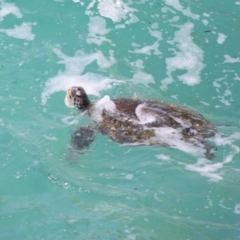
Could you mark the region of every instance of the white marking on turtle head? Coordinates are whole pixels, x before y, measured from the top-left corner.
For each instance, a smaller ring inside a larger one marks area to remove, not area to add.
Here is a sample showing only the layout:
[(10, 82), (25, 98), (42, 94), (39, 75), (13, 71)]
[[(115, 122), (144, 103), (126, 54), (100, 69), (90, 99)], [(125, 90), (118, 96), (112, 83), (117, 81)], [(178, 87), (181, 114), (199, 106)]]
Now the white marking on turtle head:
[(76, 95), (79, 96), (81, 96), (81, 92), (78, 90), (77, 92), (76, 90)]

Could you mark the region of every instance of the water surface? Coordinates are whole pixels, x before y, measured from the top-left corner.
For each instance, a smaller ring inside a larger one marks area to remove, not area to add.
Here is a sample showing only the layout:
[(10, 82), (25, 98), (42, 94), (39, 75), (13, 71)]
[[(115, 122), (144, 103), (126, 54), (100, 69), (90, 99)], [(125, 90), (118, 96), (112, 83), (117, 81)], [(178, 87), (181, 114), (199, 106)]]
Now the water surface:
[[(240, 1), (208, 1), (164, 0), (160, 1), (102, 0), (8, 1), (0, 0), (0, 71), (1, 78), (0, 93), (0, 215), (0, 239), (189, 239), (240, 239), (240, 198), (239, 191), (240, 153), (240, 123), (239, 119), (240, 59), (239, 34), (240, 26)], [(90, 147), (71, 165), (67, 160), (71, 131), (89, 123), (87, 117), (80, 117), (77, 110), (67, 108), (64, 104), (65, 90), (74, 85), (84, 86), (92, 101), (108, 95), (112, 98), (123, 96), (145, 99), (156, 99), (182, 105), (199, 112), (218, 127), (218, 134), (208, 141), (218, 148), (215, 159), (211, 162), (201, 156), (193, 155), (177, 149), (122, 146), (99, 134)]]

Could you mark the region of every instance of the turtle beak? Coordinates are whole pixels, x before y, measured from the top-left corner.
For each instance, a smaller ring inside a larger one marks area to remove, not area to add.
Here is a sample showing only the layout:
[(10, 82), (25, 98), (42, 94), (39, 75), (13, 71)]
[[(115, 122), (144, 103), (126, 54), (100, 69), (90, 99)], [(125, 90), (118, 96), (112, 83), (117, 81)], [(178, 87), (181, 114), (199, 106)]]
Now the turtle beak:
[(72, 99), (72, 93), (71, 88), (67, 90), (67, 96), (70, 98), (68, 99)]
[(74, 106), (72, 98), (72, 92), (71, 88), (66, 91), (66, 96), (64, 101), (65, 101), (66, 106), (71, 107), (69, 108), (74, 108)]

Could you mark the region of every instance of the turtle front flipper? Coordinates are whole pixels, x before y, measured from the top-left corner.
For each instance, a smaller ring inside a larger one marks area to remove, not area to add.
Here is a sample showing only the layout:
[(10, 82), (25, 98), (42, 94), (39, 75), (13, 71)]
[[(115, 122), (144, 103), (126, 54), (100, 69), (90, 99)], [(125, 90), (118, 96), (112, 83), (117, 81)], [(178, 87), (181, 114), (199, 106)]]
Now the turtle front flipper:
[(93, 128), (89, 126), (83, 126), (85, 127), (81, 127), (74, 131), (71, 135), (71, 144), (72, 148), (79, 151), (83, 149), (88, 147), (94, 139), (94, 136), (95, 132)]
[(87, 148), (91, 143), (94, 139), (95, 131), (93, 127), (89, 126), (83, 126), (85, 127), (80, 127), (75, 130), (71, 135), (71, 144), (70, 142), (71, 147), (67, 158), (70, 162), (74, 162), (78, 156), (78, 153)]

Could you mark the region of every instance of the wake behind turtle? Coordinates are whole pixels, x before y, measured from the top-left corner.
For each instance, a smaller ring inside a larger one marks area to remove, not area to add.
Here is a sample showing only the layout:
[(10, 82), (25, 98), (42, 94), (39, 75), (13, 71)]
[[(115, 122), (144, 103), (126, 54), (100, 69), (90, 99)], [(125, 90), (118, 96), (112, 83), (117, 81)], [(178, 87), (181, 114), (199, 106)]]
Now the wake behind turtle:
[(111, 100), (108, 96), (94, 102), (90, 101), (85, 91), (82, 87), (73, 87), (68, 89), (65, 99), (65, 104), (70, 107), (75, 107), (89, 116), (92, 121), (90, 125), (78, 128), (72, 135), (71, 144), (74, 149), (81, 150), (89, 146), (94, 139), (94, 135), (99, 132), (107, 136), (114, 141), (118, 142), (125, 145), (144, 145), (161, 146), (175, 148), (197, 155), (204, 155), (209, 159), (213, 159), (215, 148), (203, 139), (213, 136), (216, 131), (214, 126), (201, 115), (189, 109), (173, 104), (158, 101), (142, 100), (127, 98), (119, 98)]

